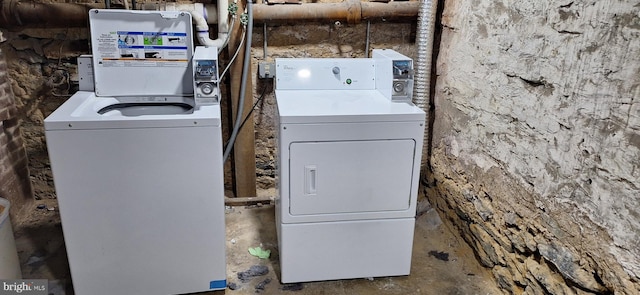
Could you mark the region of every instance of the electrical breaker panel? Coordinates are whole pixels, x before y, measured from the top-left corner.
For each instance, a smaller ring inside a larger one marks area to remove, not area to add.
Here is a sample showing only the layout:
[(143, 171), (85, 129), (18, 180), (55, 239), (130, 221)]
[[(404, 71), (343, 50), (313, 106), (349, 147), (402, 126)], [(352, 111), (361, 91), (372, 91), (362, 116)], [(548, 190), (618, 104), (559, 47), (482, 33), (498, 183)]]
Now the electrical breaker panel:
[(218, 51), (216, 47), (209, 47), (197, 46), (192, 60), (194, 73), (193, 72), (194, 94), (196, 105), (202, 105), (219, 104), (220, 93), (219, 86), (218, 68), (217, 55)]

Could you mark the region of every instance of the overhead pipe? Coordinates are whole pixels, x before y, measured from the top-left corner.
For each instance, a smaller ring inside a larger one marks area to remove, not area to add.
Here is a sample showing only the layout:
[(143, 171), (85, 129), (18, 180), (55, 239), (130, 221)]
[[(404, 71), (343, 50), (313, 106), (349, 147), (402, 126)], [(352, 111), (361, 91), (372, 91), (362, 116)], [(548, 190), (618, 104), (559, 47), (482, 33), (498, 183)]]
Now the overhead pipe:
[[(105, 9), (105, 3), (43, 3), (31, 1), (9, 0), (0, 0), (0, 27), (6, 28), (27, 27), (53, 28), (72, 27), (82, 27), (87, 25), (88, 21), (88, 11), (91, 9)], [(205, 5), (203, 9), (195, 9), (200, 14), (204, 16), (208, 24), (217, 24), (221, 13), (226, 19), (226, 6), (220, 11), (213, 5)], [(153, 3), (141, 5), (140, 10), (167, 10), (166, 7), (180, 7), (186, 9), (190, 9), (189, 5), (193, 8), (193, 4), (186, 4), (186, 6), (181, 6), (184, 4), (167, 3), (167, 5), (160, 5)], [(226, 5), (228, 5), (228, 0), (222, 0)], [(131, 9), (137, 9), (138, 5), (134, 5)], [(133, 3), (138, 3), (134, 0)], [(215, 17), (208, 17), (212, 15)]]
[(257, 23), (281, 23), (305, 21), (324, 21), (328, 20), (345, 22), (351, 24), (357, 24), (364, 20), (377, 21), (413, 21), (417, 16), (420, 3), (417, 1), (402, 1), (385, 3), (373, 2), (362, 2), (359, 0), (348, 0), (348, 1), (333, 3), (304, 3), (300, 5), (274, 5), (260, 4), (254, 6), (254, 21)]
[(88, 10), (96, 8), (105, 8), (103, 3), (80, 4), (70, 3), (41, 3), (29, 1), (9, 0), (2, 0), (0, 10), (0, 27), (10, 29), (14, 29), (28, 27), (54, 28), (71, 27), (85, 27), (88, 23)]
[[(26, 27), (45, 27), (49, 28), (60, 27), (77, 27), (86, 26), (88, 22), (88, 10), (96, 8), (104, 8), (109, 5), (110, 0), (105, 0), (105, 4), (88, 4), (54, 3), (23, 2), (16, 0), (3, 0), (0, 9), (0, 27), (12, 29)], [(218, 47), (219, 51), (226, 46), (229, 31), (228, 12), (228, 0), (218, 0), (218, 9), (213, 5), (206, 6), (201, 3), (185, 4), (167, 3), (163, 5), (145, 5), (143, 9), (148, 10), (174, 10), (190, 12), (196, 25), (197, 37), (201, 45)], [(217, 39), (213, 40), (209, 37), (209, 24), (218, 24), (218, 34)]]
[[(273, 23), (335, 20), (353, 24), (366, 20), (375, 21), (412, 21), (416, 19), (420, 2), (416, 1), (393, 1), (388, 3), (370, 2), (361, 2), (357, 0), (350, 0), (339, 3), (306, 3), (299, 5), (278, 5), (256, 4), (254, 8), (254, 23)], [(75, 3), (42, 3), (31, 1), (9, 0), (0, 0), (0, 27), (11, 29), (30, 27), (49, 28), (86, 27), (88, 23), (88, 10), (93, 9), (105, 8), (104, 3), (79, 4)], [(217, 13), (209, 13), (214, 5), (205, 5), (205, 16), (217, 14), (218, 17), (205, 17), (208, 24), (215, 24), (220, 19), (227, 20), (227, 12), (228, 0), (220, 0)], [(158, 4), (137, 5), (144, 10), (158, 10)], [(219, 27), (218, 35), (228, 33), (228, 24)]]
[[(200, 44), (209, 47), (218, 47), (218, 53), (227, 45), (229, 33), (228, 16), (228, 0), (218, 0), (217, 9), (214, 10), (214, 6), (208, 5), (205, 9), (205, 5), (201, 3), (195, 3), (191, 4), (185, 3), (166, 3), (162, 10), (185, 11), (191, 13), (196, 29), (196, 35)], [(213, 40), (209, 37), (209, 24), (208, 19), (214, 19), (211, 23), (218, 22), (218, 32), (217, 39)], [(217, 14), (217, 17), (212, 18), (207, 16)]]

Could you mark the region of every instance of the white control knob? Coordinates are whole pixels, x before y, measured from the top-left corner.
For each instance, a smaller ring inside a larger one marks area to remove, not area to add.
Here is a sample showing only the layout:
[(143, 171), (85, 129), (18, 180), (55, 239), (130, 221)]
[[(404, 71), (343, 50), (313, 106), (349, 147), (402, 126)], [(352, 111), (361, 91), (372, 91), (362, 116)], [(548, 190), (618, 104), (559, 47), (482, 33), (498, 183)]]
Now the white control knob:
[(405, 88), (405, 83), (401, 82), (397, 82), (393, 83), (393, 90), (397, 93), (403, 93)]
[(199, 86), (201, 91), (204, 95), (210, 95), (212, 92), (213, 94), (214, 89), (213, 85), (210, 83), (204, 83)]

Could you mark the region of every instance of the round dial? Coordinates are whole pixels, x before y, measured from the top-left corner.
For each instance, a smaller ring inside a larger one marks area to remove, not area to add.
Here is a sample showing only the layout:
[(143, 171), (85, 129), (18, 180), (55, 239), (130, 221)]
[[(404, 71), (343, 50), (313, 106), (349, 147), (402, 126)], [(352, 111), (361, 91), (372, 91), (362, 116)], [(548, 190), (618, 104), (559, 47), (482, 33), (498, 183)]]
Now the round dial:
[(393, 85), (393, 90), (398, 93), (400, 93), (404, 92), (405, 86), (405, 84), (401, 82), (395, 82)]
[(209, 94), (213, 93), (214, 89), (213, 85), (209, 83), (203, 83), (205, 84), (201, 84), (200, 87), (201, 92), (206, 95), (211, 95)]

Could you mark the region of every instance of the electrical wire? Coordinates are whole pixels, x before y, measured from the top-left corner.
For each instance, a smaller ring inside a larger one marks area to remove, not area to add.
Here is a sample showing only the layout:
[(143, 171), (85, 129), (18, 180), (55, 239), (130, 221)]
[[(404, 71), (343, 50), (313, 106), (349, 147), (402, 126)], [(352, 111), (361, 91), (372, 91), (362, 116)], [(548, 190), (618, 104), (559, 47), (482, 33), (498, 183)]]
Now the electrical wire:
[(222, 81), (224, 77), (224, 76), (234, 62), (242, 47), (244, 43), (246, 32), (246, 28), (244, 28), (243, 31), (241, 38), (241, 41), (234, 54), (232, 58), (226, 67), (223, 71), (219, 78), (220, 81)]
[(234, 26), (235, 24), (236, 17), (234, 13), (232, 16), (230, 25), (229, 25), (227, 34), (222, 46), (219, 48), (219, 52), (217, 53), (220, 53), (224, 47), (226, 47), (229, 41), (231, 36), (230, 32)]
[(263, 99), (266, 93), (267, 86), (265, 85), (263, 88), (260, 96), (256, 101), (247, 115), (242, 122), (239, 128), (241, 131), (242, 129), (242, 128), (246, 122), (252, 114), (256, 107)]
[[(240, 18), (247, 31), (245, 48), (242, 73), (236, 118), (229, 140), (223, 154), (223, 164), (228, 159), (235, 143), (235, 141), (238, 135), (243, 112), (248, 78), (251, 73), (249, 68), (251, 61), (251, 47), (253, 28), (253, 5), (252, 1), (247, 1), (247, 13)], [(246, 24), (244, 21), (246, 15)]]

